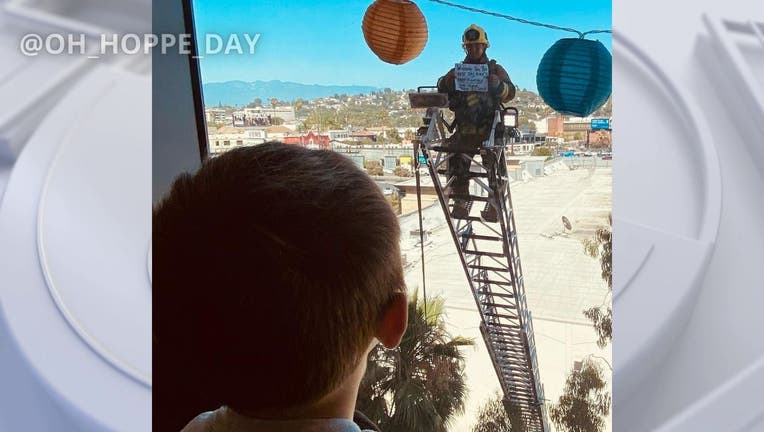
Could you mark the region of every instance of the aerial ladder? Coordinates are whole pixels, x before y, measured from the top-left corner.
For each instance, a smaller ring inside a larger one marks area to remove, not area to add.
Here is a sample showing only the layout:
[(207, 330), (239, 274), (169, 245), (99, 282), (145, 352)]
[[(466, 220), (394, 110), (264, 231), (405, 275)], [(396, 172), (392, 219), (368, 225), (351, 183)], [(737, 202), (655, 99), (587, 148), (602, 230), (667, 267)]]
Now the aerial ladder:
[[(505, 143), (514, 141), (518, 134), (517, 126), (518, 110), (513, 107), (503, 107), (495, 112), (491, 133), (480, 149), (453, 151), (446, 144), (447, 132), (453, 132), (453, 127), (444, 119), (442, 109), (448, 107), (448, 94), (425, 90), (434, 87), (420, 87), (409, 95), (411, 108), (426, 108), (422, 126), (418, 129), (415, 141), (415, 174), (419, 175), (419, 153), (423, 157), (465, 272), (481, 318), (480, 329), (502, 389), (504, 406), (511, 418), (519, 419), (528, 431), (547, 432), (549, 428), (543, 386), (540, 381), (531, 313), (527, 305), (514, 215), (505, 160)], [(448, 162), (454, 158), (464, 158), (469, 161), (469, 196), (460, 196), (452, 192), (450, 186), (454, 179), (445, 177)], [(454, 219), (451, 210), (456, 199), (467, 200), (468, 216)], [(494, 205), (498, 217), (487, 221), (476, 207), (487, 208)]]

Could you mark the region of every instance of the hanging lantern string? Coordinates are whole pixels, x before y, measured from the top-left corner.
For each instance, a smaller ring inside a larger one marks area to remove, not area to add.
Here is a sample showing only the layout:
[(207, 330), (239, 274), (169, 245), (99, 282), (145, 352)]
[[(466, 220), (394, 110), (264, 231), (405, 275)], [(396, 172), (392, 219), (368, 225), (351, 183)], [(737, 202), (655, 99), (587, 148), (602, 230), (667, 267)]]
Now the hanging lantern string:
[(568, 27), (563, 27), (524, 19), (504, 14), (489, 11), (472, 7), (462, 5), (443, 0), (427, 0), (435, 3), (458, 8), (469, 11), (483, 14), (497, 17), (526, 24), (574, 33), (578, 34), (580, 38), (584, 38), (586, 34), (603, 33), (612, 33), (612, 30), (592, 30), (584, 32)]

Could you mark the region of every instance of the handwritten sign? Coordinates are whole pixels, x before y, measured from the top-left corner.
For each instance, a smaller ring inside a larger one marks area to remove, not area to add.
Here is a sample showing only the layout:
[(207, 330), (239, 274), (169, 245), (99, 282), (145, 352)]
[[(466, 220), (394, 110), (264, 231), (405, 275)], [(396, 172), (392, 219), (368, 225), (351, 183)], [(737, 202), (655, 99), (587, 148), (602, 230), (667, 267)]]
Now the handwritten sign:
[(488, 78), (489, 72), (487, 64), (471, 64), (457, 63), (455, 66), (456, 88), (457, 91), (479, 92), (487, 92), (488, 88)]

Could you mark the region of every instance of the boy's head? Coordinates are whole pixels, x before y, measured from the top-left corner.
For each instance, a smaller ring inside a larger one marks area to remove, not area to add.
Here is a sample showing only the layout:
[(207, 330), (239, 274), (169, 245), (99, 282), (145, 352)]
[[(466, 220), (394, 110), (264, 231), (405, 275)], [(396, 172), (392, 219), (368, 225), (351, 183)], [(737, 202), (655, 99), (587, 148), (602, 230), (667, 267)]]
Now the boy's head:
[(196, 390), (211, 401), (245, 411), (275, 410), (312, 403), (333, 390), (356, 369), (375, 334), (385, 307), (405, 290), (399, 246), (399, 227), (395, 214), (373, 181), (347, 158), (331, 151), (313, 151), (274, 142), (252, 147), (236, 149), (206, 162), (195, 175), (183, 174), (175, 181), (168, 196), (155, 207), (153, 217), (154, 295), (155, 301), (154, 330), (159, 366), (166, 370), (175, 366)]

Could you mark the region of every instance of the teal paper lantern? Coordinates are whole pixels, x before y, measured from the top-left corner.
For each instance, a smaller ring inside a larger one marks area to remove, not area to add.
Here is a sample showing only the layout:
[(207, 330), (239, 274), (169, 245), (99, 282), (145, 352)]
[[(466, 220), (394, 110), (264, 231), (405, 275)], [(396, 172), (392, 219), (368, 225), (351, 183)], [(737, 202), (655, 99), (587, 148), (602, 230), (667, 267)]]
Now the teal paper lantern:
[(536, 81), (539, 94), (548, 105), (561, 114), (583, 117), (587, 116), (604, 104), (612, 92), (612, 56), (601, 42), (579, 38), (566, 38), (557, 41), (544, 55), (538, 67)]

